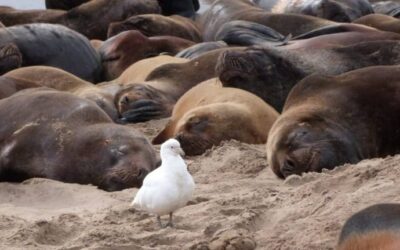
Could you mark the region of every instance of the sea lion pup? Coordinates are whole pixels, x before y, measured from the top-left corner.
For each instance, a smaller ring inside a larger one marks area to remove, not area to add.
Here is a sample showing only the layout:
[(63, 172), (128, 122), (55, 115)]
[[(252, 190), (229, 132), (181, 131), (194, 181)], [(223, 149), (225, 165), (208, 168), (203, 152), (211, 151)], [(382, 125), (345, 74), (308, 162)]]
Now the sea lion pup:
[[(136, 82), (130, 81), (130, 84), (124, 86), (116, 95), (116, 105), (122, 117), (122, 121), (129, 122), (139, 122), (167, 117), (171, 114), (173, 107), (178, 99), (188, 90), (197, 84), (206, 80), (216, 77), (215, 66), (218, 56), (227, 49), (223, 49), (210, 51), (192, 60), (182, 63), (171, 63), (160, 66), (151, 71), (144, 82)], [(174, 60), (188, 60), (181, 58), (174, 58)], [(119, 79), (123, 79), (125, 74), (124, 72)], [(116, 82), (122, 82), (117, 79)]]
[(165, 15), (180, 15), (189, 18), (193, 18), (196, 12), (199, 8), (199, 4), (198, 0), (158, 0), (158, 2), (162, 10), (162, 14)]
[(338, 22), (350, 22), (362, 16), (374, 13), (373, 9), (368, 0), (315, 0), (311, 1), (307, 0), (298, 0), (294, 1), (280, 0), (252, 0), (258, 5), (264, 9), (272, 12), (273, 13), (294, 13), (313, 16)]
[(258, 144), (266, 143), (269, 130), (279, 114), (271, 107), (258, 97), (248, 92), (235, 88), (224, 88), (217, 78), (214, 78), (199, 84), (188, 91), (180, 98), (174, 107), (170, 120), (165, 128), (153, 139), (153, 144), (160, 144), (170, 138), (176, 138), (181, 144), (183, 149), (187, 155), (198, 155), (203, 153), (208, 149), (215, 145), (219, 145), (222, 141), (233, 139), (247, 143)]
[[(106, 91), (92, 84), (62, 70), (56, 68), (43, 66), (34, 66), (30, 67), (25, 67), (11, 71), (2, 76), (8, 79), (13, 80), (33, 83), (37, 86), (47, 87), (62, 91), (65, 91), (80, 97), (93, 101), (102, 109), (115, 121), (118, 119), (118, 113), (114, 103), (114, 96)], [(27, 85), (30, 89), (32, 86)]]
[(201, 33), (195, 23), (190, 19), (183, 17), (175, 15), (169, 16), (165, 16), (157, 14), (144, 14), (131, 17), (121, 22), (115, 22), (110, 24), (108, 30), (108, 37), (114, 36), (124, 31), (131, 30), (137, 30), (141, 32), (145, 35), (149, 37), (156, 36), (165, 36), (165, 35), (178, 37), (196, 42), (201, 42), (202, 40)]
[(347, 163), (354, 164), (364, 159), (393, 155), (400, 152), (400, 130), (400, 116), (394, 115), (400, 113), (400, 66), (375, 66), (356, 70), (336, 76), (312, 75), (299, 82), (291, 91), (286, 101), (283, 112), (270, 130), (266, 149), (268, 162), (275, 174), (282, 179), (290, 175), (313, 171), (320, 172), (323, 168), (328, 169)]
[[(400, 33), (400, 20), (397, 18), (386, 15), (380, 14), (372, 14), (361, 17), (353, 22), (353, 23), (365, 25), (381, 30), (386, 31), (398, 33)], [(400, 5), (399, 7), (399, 12), (400, 10)]]
[(396, 1), (379, 1), (377, 2), (375, 1), (372, 6), (374, 10), (374, 13), (387, 15), (395, 17), (399, 17), (400, 15), (400, 3)]
[(82, 4), (91, 1), (89, 0), (46, 0), (45, 2), (47, 10), (48, 9), (53, 9), (68, 10), (78, 6)]
[[(358, 68), (376, 65), (389, 65), (398, 64), (399, 56), (399, 41), (381, 41), (385, 39), (399, 39), (399, 35), (394, 33), (377, 31), (379, 32), (348, 32), (322, 36), (294, 42), (288, 45), (278, 47), (267, 45), (249, 47), (241, 51), (226, 51), (219, 57), (216, 69), (218, 75), (224, 86), (229, 87), (237, 87), (256, 94), (280, 112), (290, 90), (295, 84), (306, 76), (315, 73), (334, 75), (340, 74)], [(358, 41), (372, 41), (360, 43)], [(348, 46), (342, 45), (351, 44)]]
[(110, 23), (115, 22), (122, 21), (132, 16), (141, 14), (160, 13), (160, 9), (157, 0), (92, 0), (67, 11), (57, 10), (0, 10), (0, 19), (6, 26), (10, 26), (19, 24), (36, 23), (52, 23), (64, 25), (84, 35), (89, 39), (94, 39), (105, 40), (107, 37), (107, 30)]
[(352, 215), (346, 222), (342, 229), (339, 240), (338, 250), (355, 250), (359, 249), (366, 250), (395, 250), (400, 249), (400, 204), (390, 203), (392, 204), (377, 204), (366, 208)]
[(210, 7), (210, 8), (196, 18), (196, 21), (203, 32), (203, 37), (204, 41), (216, 41), (215, 37), (220, 28), (226, 23), (231, 21), (240, 20), (252, 22), (267, 26), (275, 30), (285, 36), (291, 34), (295, 36), (302, 34), (321, 27), (337, 24), (338, 23), (324, 19), (310, 16), (295, 14), (276, 14), (268, 12), (256, 6), (247, 0), (237, 0), (233, 1), (229, 0), (216, 0)]
[(184, 49), (194, 45), (194, 42), (181, 38), (169, 36), (146, 37), (141, 32), (132, 30), (123, 32), (105, 41), (98, 50), (100, 55), (103, 68), (103, 79), (110, 81), (116, 78), (131, 65), (136, 62), (143, 59), (157, 56), (162, 53), (173, 55)]
[(88, 81), (95, 82), (100, 79), (101, 67), (99, 56), (85, 37), (70, 29), (60, 25), (48, 24), (28, 24), (9, 27), (0, 29), (0, 37), (2, 38), (0, 42), (0, 72), (4, 73), (8, 71), (22, 66), (43, 65), (57, 67)]
[(113, 191), (133, 187), (140, 187), (145, 176), (157, 166), (157, 155), (150, 143), (143, 135), (131, 127), (114, 124), (107, 114), (91, 101), (60, 91), (39, 88), (24, 90), (0, 101), (0, 117), (12, 122), (0, 123), (0, 181), (7, 181), (18, 182), (35, 177), (47, 178), (71, 183), (92, 184), (108, 191)]

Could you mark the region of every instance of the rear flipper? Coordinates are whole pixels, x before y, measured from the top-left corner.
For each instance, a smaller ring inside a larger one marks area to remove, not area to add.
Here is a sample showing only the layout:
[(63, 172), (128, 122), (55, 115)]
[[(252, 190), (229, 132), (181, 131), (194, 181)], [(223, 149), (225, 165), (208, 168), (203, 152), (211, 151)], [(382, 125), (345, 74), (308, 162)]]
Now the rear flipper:
[(266, 26), (256, 23), (245, 21), (232, 21), (223, 25), (219, 30), (216, 35), (215, 40), (221, 40), (225, 42), (230, 45), (248, 46), (268, 43), (274, 45), (282, 45), (287, 44), (291, 37), (291, 35), (287, 36), (284, 36), (278, 32)]

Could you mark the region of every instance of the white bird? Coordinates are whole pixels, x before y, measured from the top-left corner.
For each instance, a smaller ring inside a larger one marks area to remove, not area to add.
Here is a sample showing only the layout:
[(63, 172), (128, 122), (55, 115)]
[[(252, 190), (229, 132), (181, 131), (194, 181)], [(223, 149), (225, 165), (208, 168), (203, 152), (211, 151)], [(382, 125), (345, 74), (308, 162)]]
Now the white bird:
[[(194, 191), (195, 185), (194, 181), (187, 169), (187, 165), (181, 157), (184, 153), (178, 141), (174, 139), (169, 139), (161, 145), (160, 155), (162, 163), (160, 167), (149, 173), (144, 179), (142, 187), (140, 188), (131, 204), (135, 209), (143, 210), (156, 215), (160, 227), (173, 226), (172, 221), (172, 216), (173, 212), (186, 205), (187, 203), (192, 197)], [(161, 216), (169, 213), (169, 222), (164, 226), (161, 224)]]

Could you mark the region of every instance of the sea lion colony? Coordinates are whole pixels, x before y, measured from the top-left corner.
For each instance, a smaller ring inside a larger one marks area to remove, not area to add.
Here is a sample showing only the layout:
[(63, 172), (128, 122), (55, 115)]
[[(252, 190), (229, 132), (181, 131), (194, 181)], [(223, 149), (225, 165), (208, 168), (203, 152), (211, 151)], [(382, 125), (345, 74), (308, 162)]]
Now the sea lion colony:
[[(21, 181), (35, 176), (83, 184), (90, 183), (110, 191), (139, 186), (146, 174), (159, 166), (160, 162), (150, 141), (160, 143), (170, 138), (176, 138), (190, 155), (202, 154), (223, 141), (232, 139), (266, 145), (266, 161), (280, 179), (290, 175), (333, 168), (346, 163), (355, 163), (365, 159), (398, 154), (400, 150), (400, 24), (399, 5), (365, 0), (278, 0), (274, 1), (226, 0), (192, 0), (166, 1), (106, 0), (76, 1), (46, 0), (47, 10), (19, 10), (4, 6), (0, 8), (0, 73), (0, 112), (2, 119), (0, 126), (0, 181)], [(148, 138), (125, 124), (169, 117), (172, 119), (156, 138)]]

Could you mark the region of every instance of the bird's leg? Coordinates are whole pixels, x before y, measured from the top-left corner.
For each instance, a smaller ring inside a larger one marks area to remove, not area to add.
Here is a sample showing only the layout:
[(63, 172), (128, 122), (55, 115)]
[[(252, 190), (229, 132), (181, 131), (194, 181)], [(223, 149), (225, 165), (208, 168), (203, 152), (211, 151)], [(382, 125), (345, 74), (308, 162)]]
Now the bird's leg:
[(167, 224), (165, 225), (168, 226), (173, 227), (172, 217), (173, 215), (172, 211), (169, 215), (169, 220)]
[(159, 225), (161, 228), (164, 228), (167, 227), (162, 225), (161, 217), (159, 216), (157, 216), (157, 220)]

